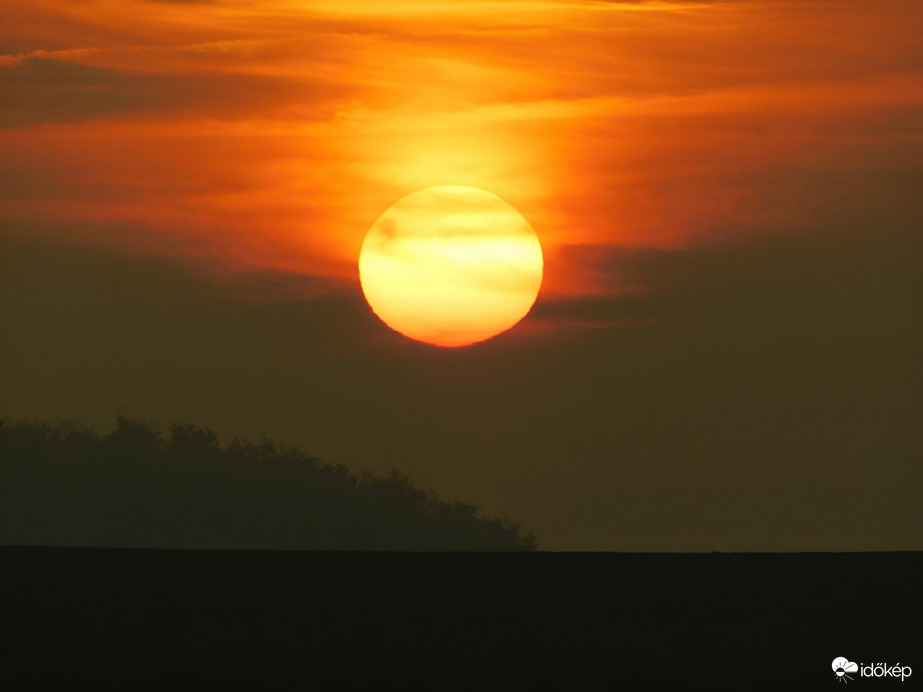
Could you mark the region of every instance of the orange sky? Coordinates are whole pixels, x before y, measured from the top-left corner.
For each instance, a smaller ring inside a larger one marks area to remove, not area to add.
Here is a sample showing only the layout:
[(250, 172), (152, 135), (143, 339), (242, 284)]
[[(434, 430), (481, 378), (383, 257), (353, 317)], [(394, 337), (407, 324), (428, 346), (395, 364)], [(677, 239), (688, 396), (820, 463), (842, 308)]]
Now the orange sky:
[(0, 20), (0, 219), (27, 232), (171, 256), (224, 270), (270, 268), (355, 281), (357, 253), (366, 230), (391, 203), (416, 189), (437, 185), (470, 185), (494, 191), (523, 213), (541, 237), (547, 259), (544, 293), (589, 295), (619, 290), (610, 275), (595, 277), (591, 266), (570, 261), (582, 245), (664, 246), (727, 238), (743, 228), (806, 228), (848, 188), (861, 195), (863, 172), (880, 165), (896, 171), (920, 158), (920, 134), (908, 116), (923, 104), (923, 61), (918, 44), (923, 26), (917, 0), (889, 1), (887, 13), (873, 3), (806, 0), (802, 2), (311, 2), (305, 1), (3, 0)]
[[(923, 0), (816, 0), (645, 2), (177, 0), (0, 0), (0, 415), (12, 420), (81, 420), (105, 430), (117, 415), (209, 426), (226, 440), (269, 438), (355, 470), (398, 468), (445, 498), (480, 503), (486, 516), (510, 516), (538, 534), (544, 548), (568, 550), (917, 550), (921, 547), (920, 419), (923, 379), (921, 220), (923, 216)], [(532, 312), (512, 329), (473, 348), (436, 349), (384, 328), (363, 299), (356, 262), (366, 232), (396, 200), (430, 186), (469, 186), (494, 192), (520, 212), (541, 239), (544, 274)]]

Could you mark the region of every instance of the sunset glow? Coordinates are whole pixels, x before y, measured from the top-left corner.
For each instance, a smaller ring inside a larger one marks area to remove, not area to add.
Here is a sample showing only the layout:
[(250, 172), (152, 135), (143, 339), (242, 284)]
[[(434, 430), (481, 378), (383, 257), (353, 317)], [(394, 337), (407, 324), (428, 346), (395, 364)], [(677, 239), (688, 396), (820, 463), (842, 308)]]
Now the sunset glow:
[[(83, 421), (103, 432), (120, 416), (207, 426), (223, 439), (273, 440), (334, 464), (386, 474), (394, 468), (445, 498), (475, 503), (488, 515), (524, 522), (552, 551), (919, 550), (923, 484), (907, 482), (919, 475), (923, 281), (923, 0), (187, 0), (0, 0), (0, 421)], [(8, 496), (41, 528), (45, 517), (10, 489)], [(318, 485), (306, 504), (340, 503)], [(168, 483), (143, 481), (131, 481), (154, 497)], [(61, 535), (78, 541), (62, 512)]]
[(803, 180), (839, 174), (860, 188), (864, 169), (854, 163), (879, 146), (897, 167), (916, 156), (902, 114), (923, 104), (916, 30), (898, 11), (914, 3), (895, 2), (886, 14), (864, 3), (796, 2), (358, 2), (207, 2), (8, 0), (0, 10), (0, 76), (5, 94), (0, 112), (0, 158), (3, 162), (0, 210), (9, 228), (28, 227), (31, 233), (241, 271), (274, 270), (356, 283), (355, 259), (369, 225), (389, 203), (417, 189), (459, 183), (492, 191), (520, 211), (541, 236), (547, 270), (542, 290), (549, 296), (605, 296), (621, 290), (618, 280), (575, 258), (587, 248), (676, 247), (753, 228), (770, 228), (797, 215), (808, 228), (811, 214), (827, 205), (820, 189), (803, 205)]

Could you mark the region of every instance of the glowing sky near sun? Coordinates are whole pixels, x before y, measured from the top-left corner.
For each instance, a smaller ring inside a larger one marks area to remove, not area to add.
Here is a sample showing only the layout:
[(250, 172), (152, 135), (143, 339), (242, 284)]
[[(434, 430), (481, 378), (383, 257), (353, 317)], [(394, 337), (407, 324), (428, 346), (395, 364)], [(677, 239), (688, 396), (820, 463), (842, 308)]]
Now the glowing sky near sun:
[(237, 269), (269, 268), (355, 281), (358, 250), (369, 225), (396, 200), (415, 190), (438, 185), (470, 185), (495, 192), (530, 219), (546, 250), (546, 291), (560, 296), (620, 290), (571, 258), (586, 246), (668, 246), (798, 221), (809, 227), (811, 214), (836, 202), (825, 178), (861, 190), (863, 172), (885, 160), (890, 168), (913, 163), (919, 136), (906, 117), (923, 102), (915, 0), (895, 0), (886, 12), (867, 2), (468, 2), (166, 2), (151, 0), (5, 0), (0, 8), (0, 214), (9, 228)]

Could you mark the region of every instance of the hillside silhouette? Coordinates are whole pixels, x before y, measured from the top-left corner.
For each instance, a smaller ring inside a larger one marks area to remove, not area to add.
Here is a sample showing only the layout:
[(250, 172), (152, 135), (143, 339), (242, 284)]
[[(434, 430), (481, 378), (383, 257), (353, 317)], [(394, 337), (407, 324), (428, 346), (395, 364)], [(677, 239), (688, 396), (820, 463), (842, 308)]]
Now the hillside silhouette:
[(0, 544), (13, 545), (141, 547), (152, 548), (470, 551), (510, 551), (535, 550), (537, 539), (510, 521), (478, 517), (475, 506), (462, 502), (450, 503), (415, 487), (408, 477), (393, 469), (389, 475), (355, 474), (342, 465), (326, 465), (296, 449), (280, 447), (270, 441), (255, 443), (236, 439), (222, 447), (212, 429), (186, 424), (172, 425), (166, 437), (144, 421), (120, 417), (112, 433), (101, 435), (84, 425), (11, 422), (0, 418)]

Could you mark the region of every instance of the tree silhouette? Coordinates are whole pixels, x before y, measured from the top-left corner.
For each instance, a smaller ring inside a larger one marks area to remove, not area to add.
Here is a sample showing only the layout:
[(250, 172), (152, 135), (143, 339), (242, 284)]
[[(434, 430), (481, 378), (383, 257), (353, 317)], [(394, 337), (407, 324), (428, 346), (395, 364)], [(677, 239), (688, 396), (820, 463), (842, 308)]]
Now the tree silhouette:
[(327, 465), (295, 448), (282, 448), (268, 440), (258, 443), (237, 439), (222, 447), (214, 430), (189, 424), (172, 424), (166, 437), (144, 421), (118, 417), (114, 431), (105, 436), (75, 422), (57, 424), (0, 421), (0, 542), (7, 544), (127, 546), (131, 547), (514, 551), (536, 549), (537, 539), (509, 521), (479, 517), (475, 506), (462, 502), (449, 503), (414, 486), (408, 477), (395, 469), (383, 477), (364, 470), (358, 477), (342, 465)]

